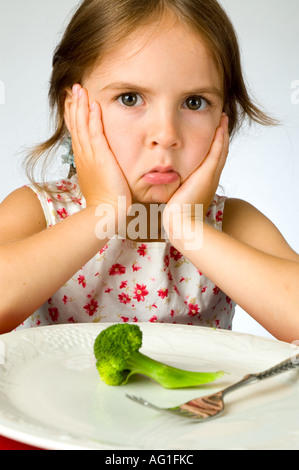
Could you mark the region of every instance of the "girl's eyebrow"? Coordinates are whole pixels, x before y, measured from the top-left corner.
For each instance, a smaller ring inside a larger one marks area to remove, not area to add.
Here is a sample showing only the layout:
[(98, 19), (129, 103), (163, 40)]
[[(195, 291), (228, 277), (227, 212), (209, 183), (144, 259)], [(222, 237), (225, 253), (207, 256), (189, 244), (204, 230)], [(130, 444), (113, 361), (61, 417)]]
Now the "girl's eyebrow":
[[(134, 84), (127, 82), (114, 82), (102, 88), (100, 91), (113, 90), (129, 90), (134, 91), (132, 90), (139, 91), (145, 93), (150, 93), (151, 91), (150, 89)], [(184, 92), (184, 94), (192, 96), (193, 95), (209, 94), (216, 95), (221, 98), (223, 98), (223, 92), (216, 87), (212, 86), (210, 87), (196, 88), (189, 91)]]
[(104, 91), (109, 89), (114, 90), (137, 90), (145, 92), (149, 92), (150, 90), (146, 88), (139, 86), (141, 85), (137, 85), (127, 82), (115, 82), (110, 84), (105, 87), (104, 87), (99, 91)]

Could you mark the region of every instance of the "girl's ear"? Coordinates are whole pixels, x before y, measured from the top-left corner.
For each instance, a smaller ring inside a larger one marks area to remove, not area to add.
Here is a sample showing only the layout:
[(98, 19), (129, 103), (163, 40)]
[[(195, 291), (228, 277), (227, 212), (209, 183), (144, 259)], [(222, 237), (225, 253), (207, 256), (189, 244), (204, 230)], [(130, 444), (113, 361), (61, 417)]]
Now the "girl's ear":
[(70, 89), (66, 89), (66, 94), (64, 106), (64, 117), (65, 123), (70, 133), (70, 111), (72, 100), (72, 90)]

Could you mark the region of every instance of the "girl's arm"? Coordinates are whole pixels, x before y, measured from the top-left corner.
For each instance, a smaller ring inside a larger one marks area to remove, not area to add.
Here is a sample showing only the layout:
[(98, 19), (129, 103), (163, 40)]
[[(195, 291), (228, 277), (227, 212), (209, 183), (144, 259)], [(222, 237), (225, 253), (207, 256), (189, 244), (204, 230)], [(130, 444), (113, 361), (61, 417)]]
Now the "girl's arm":
[(105, 245), (108, 240), (99, 240), (96, 236), (96, 225), (100, 218), (95, 215), (95, 207), (89, 207), (65, 219), (55, 226), (45, 229), (45, 221), (39, 201), (31, 189), (23, 188), (10, 195), (0, 206), (0, 334), (10, 331), (19, 325), (44, 303)]
[[(68, 217), (56, 225), (47, 229), (41, 208), (34, 193), (28, 188), (24, 188), (11, 195), (0, 207), (0, 333), (7, 332), (18, 326), (60, 288), (107, 243), (108, 239), (98, 239), (96, 235), (96, 227), (101, 218), (95, 214), (97, 207), (102, 204), (108, 204), (115, 212), (104, 218), (109, 226), (117, 228), (120, 223), (118, 209), (118, 196), (126, 196), (127, 207), (131, 205), (131, 193), (123, 174), (106, 140), (102, 123), (100, 104), (94, 103), (90, 110), (86, 91), (77, 85), (68, 95), (66, 109), (66, 121), (72, 136), (72, 141), (80, 188), (85, 198), (87, 207), (78, 213)], [(113, 217), (109, 222), (108, 217)]]
[[(250, 205), (242, 201), (228, 200), (225, 207), (222, 233), (201, 220), (197, 220), (192, 214), (182, 218), (182, 224), (186, 229), (180, 239), (173, 236), (175, 227), (168, 223), (164, 224), (170, 240), (177, 249), (182, 253), (204, 274), (273, 335), (279, 339), (291, 342), (299, 339), (299, 257), (287, 244), (275, 226), (264, 216)], [(201, 165), (174, 194), (168, 203), (164, 212), (168, 222), (172, 204), (183, 207), (183, 203), (194, 204), (202, 204), (205, 214), (216, 191), (227, 156), (229, 143), (228, 122), (223, 115), (209, 154)], [(190, 247), (190, 234), (203, 233), (203, 242), (199, 248)]]
[[(233, 220), (233, 208), (229, 209), (230, 213), (227, 220), (224, 216), (224, 228), (226, 232), (221, 232), (202, 222), (196, 222), (196, 230), (203, 230), (203, 242), (201, 248), (197, 250), (185, 250), (184, 240), (175, 240), (176, 248), (180, 251), (202, 272), (277, 339), (289, 342), (299, 339), (299, 256), (288, 246), (275, 227), (257, 211), (246, 204), (239, 201), (232, 204), (239, 206), (235, 213), (235, 219), (230, 228), (228, 219)], [(252, 225), (244, 223), (242, 228), (237, 222), (238, 212), (243, 207), (244, 212), (250, 213), (250, 222), (254, 223), (254, 230)], [(251, 232), (256, 232), (257, 236), (250, 237)]]

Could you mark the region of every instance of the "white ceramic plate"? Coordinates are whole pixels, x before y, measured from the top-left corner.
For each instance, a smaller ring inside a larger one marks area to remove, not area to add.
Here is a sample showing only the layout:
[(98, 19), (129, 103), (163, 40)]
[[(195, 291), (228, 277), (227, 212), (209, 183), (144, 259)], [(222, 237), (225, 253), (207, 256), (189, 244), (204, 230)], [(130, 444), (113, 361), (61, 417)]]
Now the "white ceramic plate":
[(173, 406), (192, 398), (218, 390), (240, 379), (247, 373), (261, 371), (295, 354), (299, 348), (289, 344), (244, 334), (190, 326), (139, 323), (143, 333), (143, 343), (142, 352), (169, 364), (190, 370), (209, 371), (224, 370), (230, 373), (212, 384), (200, 388), (184, 390), (166, 390), (149, 379), (135, 376), (129, 384), (119, 387), (110, 387), (102, 382), (95, 367), (93, 352), (93, 342), (98, 333), (110, 324), (84, 324), (43, 327), (11, 333), (0, 337), (1, 346), (4, 353), (4, 364), (0, 366), (0, 434), (28, 444), (48, 449), (111, 449), (189, 450), (212, 449), (299, 449), (299, 374), (297, 369), (240, 390), (227, 396), (226, 414), (216, 420), (204, 424), (162, 414), (138, 405), (125, 397), (126, 392), (139, 395), (161, 406)]

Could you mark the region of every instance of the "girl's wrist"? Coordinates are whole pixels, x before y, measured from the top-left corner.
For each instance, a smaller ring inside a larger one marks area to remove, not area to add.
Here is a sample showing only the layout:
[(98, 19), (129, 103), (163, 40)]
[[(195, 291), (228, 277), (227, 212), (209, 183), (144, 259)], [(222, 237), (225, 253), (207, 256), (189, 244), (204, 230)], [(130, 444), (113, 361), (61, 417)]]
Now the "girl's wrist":
[(203, 243), (204, 223), (202, 220), (188, 219), (181, 218), (181, 223), (171, 227), (167, 232), (168, 238), (171, 244), (179, 251), (184, 254), (188, 257), (188, 252), (197, 250), (201, 249)]

